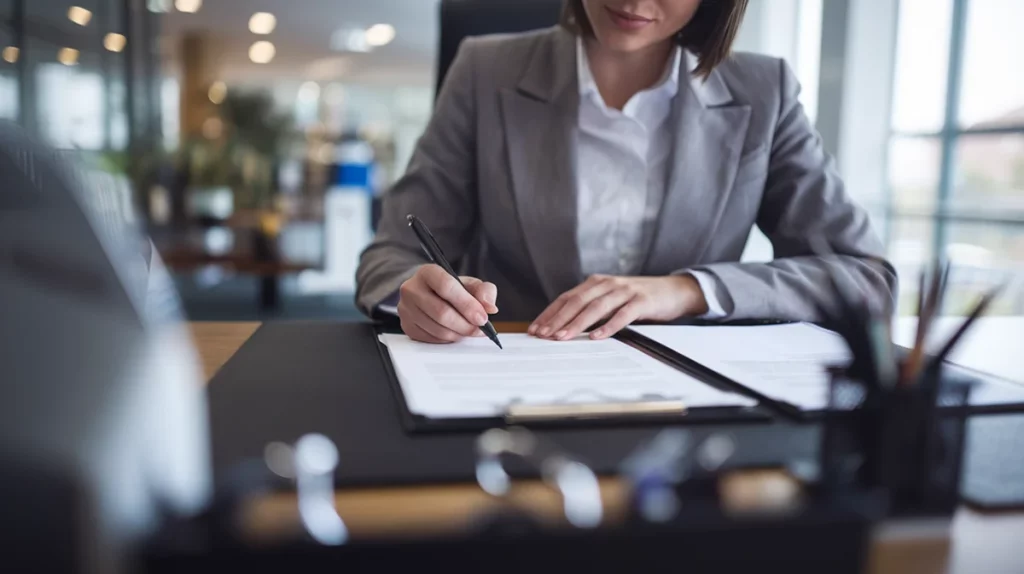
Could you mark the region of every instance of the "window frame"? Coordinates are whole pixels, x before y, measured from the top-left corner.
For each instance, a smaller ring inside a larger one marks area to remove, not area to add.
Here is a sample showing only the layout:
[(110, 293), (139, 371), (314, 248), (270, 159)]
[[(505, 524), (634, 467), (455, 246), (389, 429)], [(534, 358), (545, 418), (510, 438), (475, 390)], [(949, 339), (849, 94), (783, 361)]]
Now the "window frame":
[[(926, 218), (935, 220), (932, 253), (943, 253), (947, 246), (950, 226), (959, 223), (982, 223), (1002, 227), (1018, 227), (1024, 229), (1024, 212), (1000, 216), (951, 207), (956, 176), (956, 155), (961, 138), (980, 135), (1024, 135), (1024, 124), (995, 127), (973, 128), (960, 126), (960, 102), (963, 85), (963, 66), (966, 50), (967, 21), (971, 0), (953, 0), (944, 116), (942, 128), (937, 131), (903, 131), (894, 129), (890, 123), (889, 141), (899, 138), (918, 138), (937, 139), (940, 143), (940, 171), (934, 210), (911, 210), (896, 207), (894, 190), (891, 180), (886, 183), (885, 207), (886, 229), (891, 228), (891, 222), (897, 219), (919, 219)], [(887, 233), (887, 243), (891, 248), (892, 238), (891, 233)]]

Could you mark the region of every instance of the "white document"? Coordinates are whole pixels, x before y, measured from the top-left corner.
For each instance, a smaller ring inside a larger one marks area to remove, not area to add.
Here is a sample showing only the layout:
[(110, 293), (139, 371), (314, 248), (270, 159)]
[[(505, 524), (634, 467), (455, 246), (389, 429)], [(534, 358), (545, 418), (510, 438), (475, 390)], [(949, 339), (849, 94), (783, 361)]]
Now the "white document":
[(384, 334), (380, 338), (387, 346), (410, 412), (433, 418), (460, 418), (502, 416), (510, 404), (590, 403), (647, 400), (681, 400), (689, 407), (730, 406), (753, 406), (755, 401), (737, 394), (720, 391), (617, 340), (593, 341), (585, 338), (561, 342), (542, 340), (522, 334), (501, 334), (503, 351), (486, 338), (467, 339), (451, 345), (434, 345), (415, 342), (403, 335)]
[(734, 381), (774, 399), (786, 402), (805, 410), (821, 410), (827, 406), (829, 377), (825, 370), (827, 366), (849, 364), (850, 353), (843, 339), (837, 334), (810, 324), (794, 324), (755, 326), (717, 326), (703, 327), (681, 326), (636, 326), (631, 329), (705, 366)]
[[(838, 334), (808, 323), (782, 325), (693, 327), (689, 326), (636, 326), (631, 329), (747, 387), (774, 399), (789, 403), (803, 410), (822, 410), (827, 407), (829, 382), (828, 367), (847, 365), (852, 357), (844, 340)], [(1024, 402), (1024, 386), (953, 366), (949, 372), (982, 378), (985, 384), (974, 387), (970, 403), (977, 406), (1007, 404)]]

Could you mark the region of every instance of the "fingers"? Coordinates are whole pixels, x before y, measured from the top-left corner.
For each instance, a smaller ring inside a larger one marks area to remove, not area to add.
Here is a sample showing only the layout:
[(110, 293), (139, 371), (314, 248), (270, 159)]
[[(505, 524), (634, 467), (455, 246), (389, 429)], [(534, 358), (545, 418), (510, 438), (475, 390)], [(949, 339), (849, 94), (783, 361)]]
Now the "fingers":
[[(438, 343), (458, 341), (464, 337), (481, 336), (479, 326), (487, 322), (487, 317), (481, 302), (467, 292), (460, 283), (437, 266), (425, 266), (401, 286), (398, 310), (403, 329), (407, 335), (416, 340)], [(480, 287), (487, 295), (488, 288)], [(463, 310), (457, 309), (456, 304), (461, 305)]]
[(593, 301), (607, 294), (620, 285), (618, 278), (603, 276), (593, 276), (577, 287), (561, 295), (537, 318), (528, 330), (530, 334), (542, 337), (550, 337), (559, 334), (585, 308)]
[(611, 316), (634, 297), (633, 292), (625, 288), (618, 288), (596, 299), (586, 306), (565, 328), (554, 334), (554, 338), (560, 340), (568, 340), (573, 339), (599, 322)]
[(590, 337), (593, 339), (605, 339), (615, 334), (642, 317), (643, 311), (643, 305), (639, 297), (635, 297), (623, 306), (602, 326), (591, 333)]
[(402, 330), (410, 339), (421, 342), (427, 343), (438, 344), (449, 343), (450, 341), (437, 337), (424, 329), (411, 320), (408, 316), (401, 318), (401, 326)]
[(485, 282), (473, 277), (461, 277), (462, 282), (466, 289), (481, 303), (488, 314), (494, 314), (498, 312), (496, 304), (497, 292), (497, 288), (493, 283)]
[[(403, 331), (412, 339), (424, 342), (437, 343), (449, 343), (456, 342), (467, 336), (473, 336), (480, 331), (463, 320), (464, 326), (454, 328), (435, 319), (428, 312), (417, 306), (414, 302), (403, 299), (399, 302), (398, 310)], [(457, 313), (451, 310), (452, 314), (457, 316)]]
[(566, 300), (563, 295), (558, 298), (547, 307), (534, 321), (529, 327), (527, 332), (531, 335), (541, 337), (545, 337), (551, 334), (551, 330), (546, 326), (550, 320), (564, 305)]
[[(460, 315), (466, 321), (477, 327), (484, 325), (488, 320), (487, 313), (483, 305), (477, 298), (470, 294), (460, 282), (436, 265), (430, 265), (422, 267), (417, 275), (421, 277), (431, 291), (444, 301)], [(433, 314), (443, 312), (443, 309), (424, 309), (431, 317), (443, 325), (448, 324), (440, 316)]]
[[(422, 314), (432, 322), (461, 336), (471, 336), (478, 331), (478, 326), (471, 323), (451, 305), (436, 294), (429, 290), (422, 290), (401, 295), (400, 303), (405, 303), (407, 308), (416, 315)], [(427, 327), (418, 321), (421, 326)]]

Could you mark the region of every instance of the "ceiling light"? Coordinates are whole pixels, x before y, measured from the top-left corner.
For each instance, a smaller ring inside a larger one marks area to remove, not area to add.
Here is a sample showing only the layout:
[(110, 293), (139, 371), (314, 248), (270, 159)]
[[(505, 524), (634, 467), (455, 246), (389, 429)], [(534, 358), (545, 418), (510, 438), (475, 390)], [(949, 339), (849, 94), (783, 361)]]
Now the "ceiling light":
[(124, 35), (116, 33), (109, 33), (105, 36), (103, 44), (105, 48), (109, 51), (117, 53), (122, 52), (125, 47), (127, 40)]
[(385, 46), (395, 39), (396, 33), (395, 28), (388, 24), (377, 24), (365, 30), (365, 35), (366, 41), (370, 46), (377, 47)]
[(332, 34), (331, 43), (331, 49), (335, 51), (346, 52), (355, 52), (364, 53), (369, 52), (374, 48), (368, 43), (366, 31), (361, 29), (341, 29)]
[(175, 0), (175, 8), (181, 12), (190, 13), (196, 13), (201, 9), (203, 2), (202, 0)]
[(218, 105), (224, 102), (227, 95), (227, 85), (222, 81), (217, 81), (211, 85), (208, 91), (208, 97), (211, 102)]
[(67, 66), (73, 66), (78, 63), (79, 55), (79, 51), (72, 48), (64, 47), (58, 52), (57, 59), (59, 62)]
[(73, 22), (81, 26), (87, 26), (91, 20), (92, 16), (92, 12), (84, 8), (77, 6), (71, 6), (68, 11), (67, 18)]
[(273, 60), (276, 54), (276, 49), (273, 43), (266, 41), (258, 41), (251, 46), (249, 52), (249, 56), (252, 62), (259, 64), (266, 64)]
[(260, 35), (266, 35), (272, 33), (276, 26), (276, 18), (273, 14), (266, 12), (257, 12), (249, 19), (249, 29), (252, 33)]
[(3, 60), (11, 64), (17, 63), (20, 53), (20, 48), (13, 46), (9, 46), (4, 48), (2, 52), (2, 56)]

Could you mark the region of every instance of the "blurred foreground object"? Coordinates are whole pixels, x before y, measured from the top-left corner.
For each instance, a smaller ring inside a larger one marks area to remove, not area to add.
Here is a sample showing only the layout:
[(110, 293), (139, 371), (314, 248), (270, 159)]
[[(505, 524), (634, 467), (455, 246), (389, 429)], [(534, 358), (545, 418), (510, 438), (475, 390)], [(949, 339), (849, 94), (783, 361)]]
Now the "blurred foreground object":
[(5, 559), (29, 571), (115, 572), (126, 567), (122, 559), (135, 543), (157, 530), (165, 517), (191, 514), (205, 507), (210, 489), (207, 426), (201, 376), (184, 325), (178, 321), (177, 300), (169, 280), (151, 246), (132, 227), (125, 206), (116, 207), (80, 166), (31, 141), (12, 124), (0, 124), (0, 307), (0, 361), (4, 366), (0, 387), (0, 535), (13, 554)]

